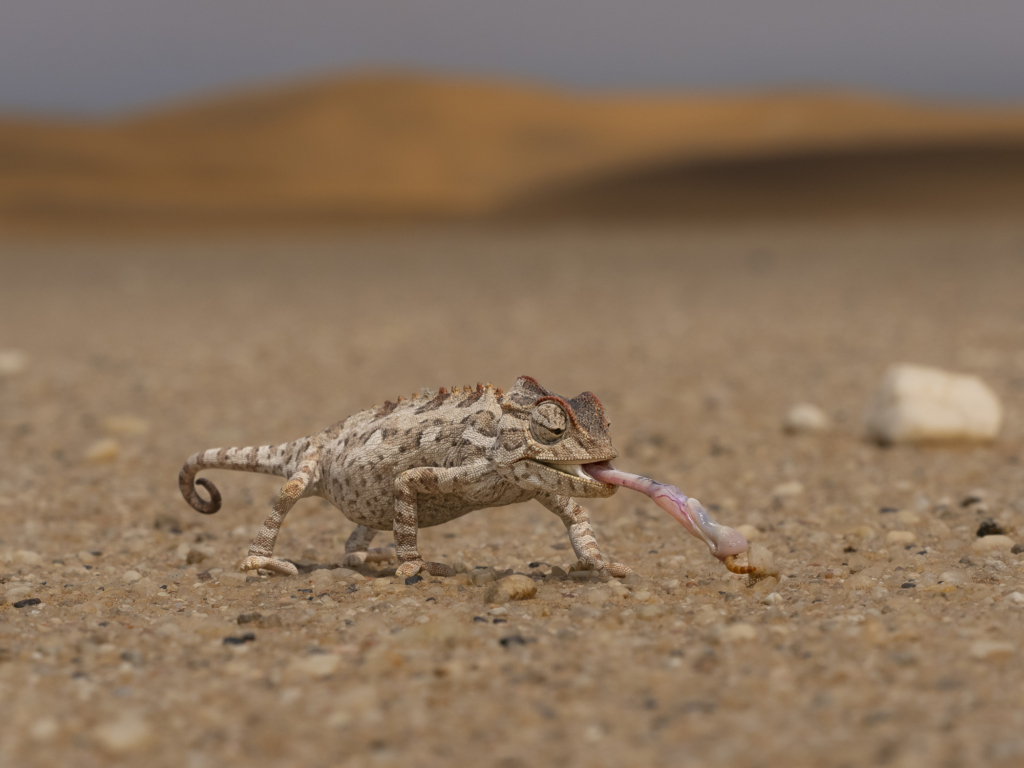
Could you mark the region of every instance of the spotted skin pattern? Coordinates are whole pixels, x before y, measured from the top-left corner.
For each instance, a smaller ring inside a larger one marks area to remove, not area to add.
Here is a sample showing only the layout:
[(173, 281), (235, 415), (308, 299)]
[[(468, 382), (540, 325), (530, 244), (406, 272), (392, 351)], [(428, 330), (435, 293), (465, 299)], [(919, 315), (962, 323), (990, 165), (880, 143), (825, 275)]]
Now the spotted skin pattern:
[[(567, 400), (547, 390), (530, 377), (523, 376), (506, 393), (489, 385), (434, 391), (363, 411), (317, 434), (277, 446), (212, 449), (191, 455), (178, 475), (182, 496), (200, 513), (213, 514), (220, 508), (221, 495), (209, 480), (195, 476), (205, 469), (229, 469), (276, 475), (287, 479), (240, 567), (244, 571), (263, 569), (293, 576), (298, 571), (292, 563), (273, 557), (276, 538), (288, 513), (300, 497), (317, 496), (327, 499), (358, 526), (346, 542), (344, 565), (355, 566), (398, 558), (397, 576), (408, 577), (422, 571), (435, 576), (454, 576), (454, 568), (444, 563), (424, 561), (417, 547), (417, 530), (453, 520), (472, 511), (535, 499), (563, 520), (577, 558), (576, 569), (602, 570), (621, 578), (632, 572), (626, 565), (604, 561), (586, 511), (572, 499), (611, 496), (618, 486), (594, 480), (580, 466), (616, 458), (602, 404), (589, 391)], [(377, 531), (392, 530), (396, 549), (369, 547)], [(205, 488), (210, 498), (200, 497), (195, 485)]]

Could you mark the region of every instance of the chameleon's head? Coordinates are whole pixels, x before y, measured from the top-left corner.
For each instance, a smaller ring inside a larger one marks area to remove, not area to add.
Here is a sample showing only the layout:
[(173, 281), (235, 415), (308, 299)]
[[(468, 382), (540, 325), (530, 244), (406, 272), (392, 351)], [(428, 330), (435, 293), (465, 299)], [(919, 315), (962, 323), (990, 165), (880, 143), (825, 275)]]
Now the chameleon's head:
[(495, 462), (507, 469), (511, 480), (522, 487), (573, 497), (601, 497), (613, 495), (617, 486), (595, 480), (584, 470), (583, 465), (609, 461), (617, 456), (609, 435), (609, 426), (600, 401), (591, 392), (584, 392), (569, 401), (545, 389), (532, 378), (524, 376), (519, 378), (502, 400), (502, 411), (492, 457)]

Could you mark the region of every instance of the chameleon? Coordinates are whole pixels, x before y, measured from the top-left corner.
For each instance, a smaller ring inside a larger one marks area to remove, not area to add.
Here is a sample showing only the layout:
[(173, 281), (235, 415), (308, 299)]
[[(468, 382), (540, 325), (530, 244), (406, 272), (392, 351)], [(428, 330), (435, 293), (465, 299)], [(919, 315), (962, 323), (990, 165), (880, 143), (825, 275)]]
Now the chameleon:
[[(326, 499), (357, 526), (347, 540), (342, 565), (349, 567), (392, 559), (390, 548), (370, 548), (377, 531), (393, 530), (398, 577), (412, 577), (421, 572), (440, 577), (456, 574), (452, 565), (424, 560), (417, 546), (418, 529), (448, 522), (476, 510), (535, 500), (562, 520), (577, 560), (574, 569), (603, 571), (621, 579), (633, 571), (624, 564), (604, 560), (587, 513), (574, 499), (610, 497), (619, 485), (594, 479), (584, 468), (616, 459), (602, 403), (589, 391), (568, 400), (546, 389), (530, 376), (520, 376), (507, 393), (489, 384), (425, 392), (361, 411), (316, 434), (279, 445), (211, 449), (189, 456), (179, 474), (179, 487), (185, 499), (198, 513), (213, 514), (221, 508), (221, 495), (213, 483), (196, 475), (206, 469), (227, 469), (275, 475), (287, 479), (241, 565), (241, 571), (266, 570), (290, 576), (299, 572), (293, 563), (273, 557), (276, 539), (287, 515), (298, 500), (312, 495)], [(208, 500), (199, 495), (196, 485), (206, 488)]]

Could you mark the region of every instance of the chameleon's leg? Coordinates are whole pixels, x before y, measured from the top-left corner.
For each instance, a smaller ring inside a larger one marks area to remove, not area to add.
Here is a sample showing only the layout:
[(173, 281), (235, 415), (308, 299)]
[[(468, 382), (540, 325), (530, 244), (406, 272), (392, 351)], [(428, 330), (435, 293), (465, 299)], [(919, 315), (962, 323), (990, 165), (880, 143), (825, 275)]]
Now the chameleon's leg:
[(418, 522), (417, 497), (453, 492), (458, 481), (473, 479), (481, 469), (472, 466), (447, 468), (423, 467), (406, 470), (395, 479), (395, 513), (393, 527), (399, 565), (396, 571), (397, 577), (410, 577), (423, 570), (434, 576), (455, 576), (455, 570), (447, 564), (424, 561), (417, 549)]
[(617, 577), (625, 577), (633, 570), (622, 563), (606, 563), (600, 551), (587, 512), (571, 498), (552, 494), (540, 494), (536, 498), (545, 507), (559, 516), (569, 533), (570, 541), (579, 562), (571, 570), (605, 570), (610, 574)]
[(390, 561), (396, 556), (394, 550), (389, 547), (369, 548), (370, 544), (378, 531), (359, 524), (353, 531), (346, 542), (345, 549), (346, 554), (342, 562), (343, 566), (347, 567), (360, 566), (367, 562)]
[(240, 570), (245, 571), (264, 569), (273, 571), (286, 575), (295, 575), (299, 572), (293, 564), (273, 557), (273, 551), (279, 531), (288, 513), (297, 500), (304, 495), (311, 482), (316, 465), (317, 459), (316, 454), (308, 456), (300, 465), (298, 469), (283, 487), (274, 503), (272, 510), (250, 547), (248, 555), (240, 566)]

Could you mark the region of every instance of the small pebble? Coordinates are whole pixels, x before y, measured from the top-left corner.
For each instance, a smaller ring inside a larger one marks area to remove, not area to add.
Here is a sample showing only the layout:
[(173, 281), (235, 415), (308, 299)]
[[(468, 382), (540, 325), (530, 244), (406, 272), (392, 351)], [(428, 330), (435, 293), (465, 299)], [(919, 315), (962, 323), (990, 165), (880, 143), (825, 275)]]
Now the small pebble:
[(748, 564), (755, 569), (753, 573), (749, 574), (749, 583), (753, 584), (760, 580), (772, 577), (776, 578), (780, 575), (780, 571), (770, 550), (756, 543), (752, 543), (749, 548), (747, 554)]
[(952, 584), (958, 587), (963, 587), (971, 582), (969, 575), (963, 570), (956, 569), (942, 572), (938, 578), (938, 582), (943, 583)]
[(319, 653), (295, 659), (289, 665), (289, 670), (309, 677), (325, 677), (334, 673), (338, 668), (341, 662), (341, 658), (338, 654), (324, 653)]
[(899, 525), (911, 526), (919, 524), (921, 520), (920, 516), (916, 513), (910, 510), (898, 510), (895, 515), (894, 518)]
[(196, 564), (200, 563), (208, 557), (206, 553), (199, 549), (190, 546), (185, 557), (187, 564)]
[(791, 498), (800, 495), (804, 493), (804, 487), (802, 483), (794, 480), (778, 484), (772, 491), (772, 496), (779, 499)]
[(989, 535), (975, 540), (972, 545), (972, 549), (979, 552), (1011, 551), (1014, 545), (1014, 541), (1007, 536), (1003, 535)]
[(38, 605), (42, 602), (40, 598), (26, 598), (13, 603), (12, 602), (12, 606), (17, 609)]
[(748, 524), (744, 524), (737, 527), (735, 530), (741, 534), (748, 542), (752, 542), (760, 536), (760, 531), (752, 525)]
[(56, 736), (59, 731), (59, 725), (53, 718), (47, 717), (43, 717), (35, 722), (31, 727), (29, 733), (33, 741), (40, 743), (50, 742)]
[(112, 438), (104, 438), (94, 443), (86, 449), (84, 456), (85, 460), (92, 463), (105, 463), (110, 462), (116, 459), (120, 452), (120, 447), (118, 442)]
[(791, 434), (824, 432), (830, 427), (830, 420), (826, 413), (820, 408), (812, 404), (802, 403), (792, 406), (783, 419), (783, 427), (786, 432)]
[(1018, 591), (1014, 591), (1007, 595), (1006, 595), (1004, 599), (1010, 602), (1017, 604), (1024, 604), (1024, 593)]
[(1016, 649), (1014, 645), (1008, 642), (998, 641), (976, 641), (971, 644), (969, 653), (972, 658), (985, 661), (996, 661), (1008, 658), (1014, 654)]
[(19, 550), (14, 553), (13, 558), (14, 562), (19, 564), (35, 566), (41, 565), (43, 562), (41, 555), (33, 551), (27, 550)]
[(104, 427), (107, 432), (115, 435), (130, 436), (138, 436), (146, 434), (149, 430), (150, 426), (149, 422), (141, 418), (130, 416), (113, 416), (104, 420)]
[(775, 592), (771, 592), (763, 597), (761, 600), (761, 603), (767, 605), (776, 605), (783, 602), (783, 598), (780, 594)]
[(903, 546), (916, 543), (916, 536), (913, 532), (907, 531), (889, 531), (886, 536), (886, 543), (894, 545)]
[(534, 642), (519, 635), (512, 635), (501, 638), (499, 642), (501, 646), (507, 648), (515, 646), (523, 646), (530, 642)]
[(490, 584), (487, 589), (484, 596), (485, 601), (489, 603), (504, 603), (516, 600), (526, 600), (534, 597), (537, 592), (537, 585), (534, 580), (526, 576), (518, 574), (513, 574)]
[(151, 727), (142, 719), (136, 715), (129, 714), (116, 721), (99, 726), (94, 731), (94, 736), (99, 746), (112, 755), (122, 755), (139, 750), (149, 745), (153, 736)]
[(966, 507), (984, 502), (987, 492), (980, 487), (969, 492), (965, 496), (961, 501), (961, 506)]
[(1005, 529), (991, 518), (982, 521), (976, 533), (977, 537), (983, 537), (997, 535), (1005, 535), (1006, 533)]
[(222, 641), (224, 645), (241, 645), (248, 642), (252, 642), (256, 640), (255, 634), (251, 632), (247, 632), (240, 636), (232, 636), (224, 637)]
[(734, 623), (723, 628), (720, 633), (720, 637), (723, 641), (730, 642), (740, 642), (753, 641), (757, 639), (757, 631), (752, 625), (745, 623)]
[(142, 578), (140, 573), (135, 570), (129, 570), (121, 575), (121, 581), (125, 583), (131, 583), (139, 581)]
[(16, 375), (24, 371), (27, 366), (28, 360), (27, 356), (19, 350), (5, 349), (0, 351), (0, 377), (7, 377)]

